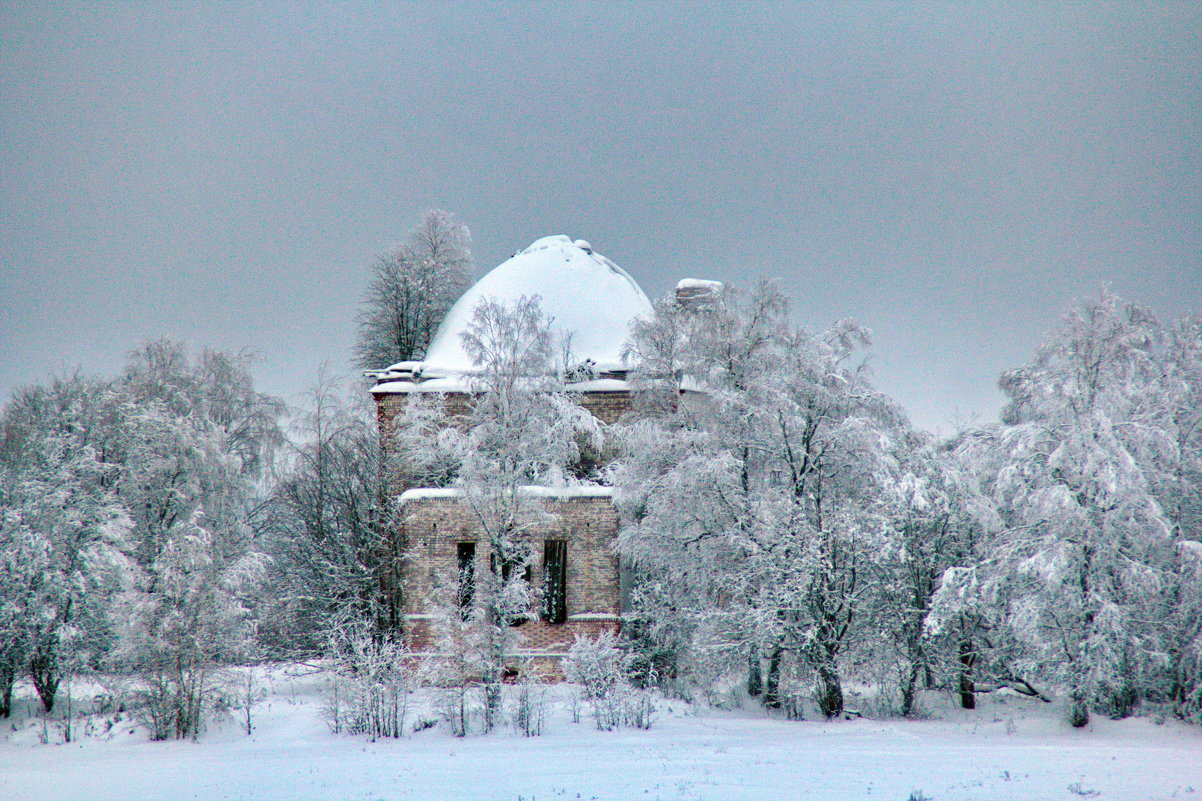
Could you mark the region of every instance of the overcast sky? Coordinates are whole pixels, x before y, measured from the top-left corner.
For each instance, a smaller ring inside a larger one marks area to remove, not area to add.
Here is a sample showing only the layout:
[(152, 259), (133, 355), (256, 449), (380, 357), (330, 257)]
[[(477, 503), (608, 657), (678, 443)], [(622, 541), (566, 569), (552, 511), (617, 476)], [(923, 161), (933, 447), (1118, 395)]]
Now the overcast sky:
[(993, 420), (1002, 401), (995, 384), (1001, 370), (1022, 364), (1074, 300), (1097, 294), (1104, 283), (1167, 319), (1202, 310), (1202, 5), (1099, 5), (654, 4), (172, 5), (4, 5), (0, 12), (0, 394), (74, 366), (112, 375), (141, 340), (163, 336), (221, 348), (254, 348), (260, 387), (294, 401), (324, 362), (347, 373), (354, 318), (373, 255), (400, 241), (424, 208), (447, 208), (472, 229), (478, 266), (485, 271), (543, 234), (582, 238), (630, 272), (654, 298), (685, 276), (747, 285), (762, 276), (779, 279), (792, 299), (794, 319), (814, 330), (850, 315), (874, 330), (876, 382), (910, 409), (917, 423), (949, 433), (956, 417)]

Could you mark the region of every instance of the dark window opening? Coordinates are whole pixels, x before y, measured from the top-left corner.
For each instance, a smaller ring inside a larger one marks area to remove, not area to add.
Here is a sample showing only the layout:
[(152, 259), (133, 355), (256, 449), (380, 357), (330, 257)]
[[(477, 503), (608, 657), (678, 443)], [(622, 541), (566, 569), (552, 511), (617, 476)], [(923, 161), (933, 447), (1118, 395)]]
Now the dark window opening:
[[(532, 578), (532, 568), (527, 562), (524, 566), (521, 559), (501, 559), (494, 550), (489, 556), (489, 570), (495, 575), (499, 574), (502, 588), (508, 586), (513, 579), (517, 568), (521, 568), (521, 579), (529, 584)], [(531, 616), (528, 611), (511, 611), (506, 614), (503, 621), (514, 627), (524, 624)]]
[[(502, 583), (507, 584), (512, 579), (515, 567), (518, 567), (521, 563), (517, 560), (500, 560), (495, 552), (490, 554), (490, 571), (495, 575), (498, 571), (498, 564)], [(522, 574), (522, 579), (529, 583), (532, 577), (531, 565), (527, 564), (523, 567)]]
[(567, 618), (566, 589), (566, 571), (567, 563), (566, 550), (567, 542), (563, 540), (547, 540), (544, 545), (543, 578), (543, 602), (542, 617), (546, 622), (557, 624), (564, 623)]
[(457, 546), (458, 586), (458, 603), (462, 619), (467, 620), (470, 616), (475, 594), (475, 564), (476, 542), (459, 542)]

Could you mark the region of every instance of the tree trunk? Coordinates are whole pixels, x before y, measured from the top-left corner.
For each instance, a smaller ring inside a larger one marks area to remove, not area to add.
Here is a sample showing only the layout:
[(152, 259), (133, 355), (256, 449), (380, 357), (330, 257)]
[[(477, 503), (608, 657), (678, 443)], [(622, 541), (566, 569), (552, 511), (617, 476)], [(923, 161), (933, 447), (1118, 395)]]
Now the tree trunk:
[(11, 664), (6, 663), (0, 666), (0, 717), (6, 718), (10, 716), (12, 707), (11, 704), (12, 692), (15, 681), (15, 666)]
[(838, 672), (834, 665), (829, 662), (825, 662), (817, 667), (818, 685), (818, 692), (817, 699), (819, 709), (826, 718), (830, 719), (840, 716), (844, 710), (844, 701), (840, 679)]
[(502, 702), (502, 686), (500, 680), (490, 680), (484, 684), (485, 704), (485, 713), (484, 728), (486, 732), (496, 727), (500, 718)]
[(30, 663), (30, 677), (43, 706), (45, 712), (52, 712), (55, 698), (60, 679), (57, 669), (56, 661), (52, 655), (39, 652), (35, 654)]
[(917, 664), (912, 664), (905, 679), (902, 683), (901, 691), (902, 701), (901, 713), (903, 717), (908, 717), (913, 713), (917, 682), (921, 667)]
[(763, 701), (764, 706), (770, 708), (781, 708), (781, 700), (779, 688), (780, 678), (780, 669), (783, 650), (781, 646), (777, 644), (774, 648), (770, 657)]
[(1080, 689), (1074, 689), (1070, 694), (1070, 704), (1068, 716), (1068, 721), (1070, 725), (1076, 728), (1080, 728), (1089, 724), (1089, 715), (1088, 700), (1084, 691)]
[(963, 709), (975, 709), (975, 684), (973, 670), (976, 658), (976, 653), (971, 639), (966, 637), (959, 641), (959, 665), (958, 678), (960, 702)]
[(763, 691), (763, 684), (758, 646), (753, 644), (748, 655), (748, 666), (747, 689), (748, 695), (754, 698), (761, 695)]

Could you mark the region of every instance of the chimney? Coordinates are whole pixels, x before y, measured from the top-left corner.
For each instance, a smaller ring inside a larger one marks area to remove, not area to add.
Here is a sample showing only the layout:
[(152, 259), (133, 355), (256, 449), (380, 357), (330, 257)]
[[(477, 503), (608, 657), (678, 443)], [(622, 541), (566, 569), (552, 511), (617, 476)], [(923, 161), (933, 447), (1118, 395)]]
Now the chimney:
[(709, 308), (719, 303), (725, 285), (717, 281), (691, 278), (679, 281), (675, 290), (675, 297), (677, 304), (687, 309), (698, 309)]

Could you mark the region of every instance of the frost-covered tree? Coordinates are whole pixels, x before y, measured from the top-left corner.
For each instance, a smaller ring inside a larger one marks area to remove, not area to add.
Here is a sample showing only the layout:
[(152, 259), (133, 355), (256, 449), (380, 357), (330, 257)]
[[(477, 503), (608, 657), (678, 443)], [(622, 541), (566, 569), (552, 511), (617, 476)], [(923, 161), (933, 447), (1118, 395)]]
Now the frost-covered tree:
[(396, 629), (397, 609), (380, 585), (393, 586), (389, 542), (383, 533), (380, 505), (380, 461), (376, 422), (363, 403), (342, 396), (333, 382), (322, 380), (309, 392), (307, 406), (296, 420), (288, 462), (276, 486), (260, 525), (268, 532), (274, 604), (270, 605), (269, 635), (286, 651), (325, 649), (330, 631), (368, 625), (380, 633)]
[(125, 371), (108, 389), (111, 422), (105, 444), (107, 459), (123, 465), (117, 490), (134, 517), (138, 560), (145, 566), (152, 564), (173, 525), (188, 519), (203, 506), (208, 527), (218, 538), (218, 548), (230, 554), (246, 546), (252, 533), (248, 524), (251, 511), (261, 497), (283, 439), (278, 421), (284, 406), (276, 399), (255, 391), (248, 354), (205, 350), (193, 357), (182, 343), (161, 340), (150, 342), (132, 353)]
[(24, 675), (28, 663), (31, 611), (28, 606), (32, 596), (29, 590), (45, 560), (40, 539), (29, 529), (13, 506), (11, 496), (6, 492), (7, 499), (0, 505), (4, 507), (4, 517), (0, 519), (0, 576), (4, 577), (0, 587), (0, 717), (8, 717), (11, 712), (12, 689), (16, 680)]
[(108, 611), (112, 597), (130, 582), (134, 567), (128, 556), (132, 521), (115, 490), (120, 468), (105, 459), (103, 440), (102, 385), (75, 376), (20, 390), (5, 408), (0, 423), (3, 438), (0, 486), (0, 557), (5, 567), (0, 585), (0, 620), (6, 640), (0, 649), (0, 692), (7, 710), (13, 679), (28, 674), (46, 711), (52, 710), (60, 682), (74, 670), (94, 666), (109, 644)]
[[(851, 322), (839, 323), (819, 337), (788, 327), (784, 299), (767, 284), (746, 298), (727, 292), (724, 302), (694, 310), (680, 309), (670, 298), (657, 304), (657, 319), (636, 328), (632, 350), (642, 382), (661, 400), (651, 404), (649, 417), (628, 427), (627, 457), (615, 473), (616, 499), (626, 520), (619, 542), (620, 554), (646, 574), (639, 595), (646, 615), (665, 634), (688, 641), (695, 655), (731, 664), (749, 658), (753, 691), (762, 656), (767, 658), (766, 703), (778, 703), (780, 674), (786, 656), (813, 676), (817, 705), (829, 716), (840, 714), (844, 705), (839, 660), (852, 640), (873, 563), (888, 536), (888, 519), (880, 490), (888, 457), (889, 432), (901, 421), (895, 406), (871, 388), (853, 354), (868, 336)], [(694, 402), (669, 403), (684, 388), (697, 391)]]
[(873, 635), (871, 642), (875, 656), (896, 671), (903, 716), (914, 712), (917, 690), (951, 679), (963, 708), (974, 708), (982, 619), (967, 609), (947, 620), (931, 613), (942, 576), (948, 569), (973, 563), (985, 538), (997, 531), (1000, 525), (992, 501), (981, 493), (975, 476), (966, 469), (954, 444), (939, 443), (924, 432), (900, 432), (894, 443), (895, 470), (885, 485), (891, 516), (892, 539), (879, 563), (879, 587), (867, 613)]
[(147, 571), (153, 582), (124, 594), (115, 611), (120, 624), (118, 644), (109, 663), (136, 672), (140, 680), (137, 692), (143, 701), (141, 712), (155, 739), (196, 737), (215, 688), (212, 671), (216, 665), (245, 657), (252, 651), (254, 627), (250, 611), (243, 602), (262, 576), (262, 558), (254, 553), (245, 553), (235, 560), (222, 553), (214, 533), (206, 528), (204, 511), (199, 508), (187, 519), (173, 524)]
[(457, 481), (489, 547), (490, 569), (477, 582), (484, 625), (488, 634), (488, 669), (485, 678), (487, 715), (499, 710), (501, 671), (514, 643), (512, 625), (528, 617), (533, 601), (528, 577), (532, 554), (528, 531), (549, 517), (540, 500), (524, 488), (531, 486), (562, 486), (571, 479), (570, 467), (579, 457), (578, 437), (587, 437), (600, 449), (600, 423), (564, 392), (563, 366), (555, 357), (562, 352), (550, 331), (550, 321), (542, 312), (538, 297), (521, 297), (512, 306), (488, 300), (481, 301), (463, 337), (463, 348), (478, 369), (470, 387), (476, 396), (464, 429), (463, 458)]
[(194, 358), (178, 343), (156, 340), (134, 352), (123, 375), (109, 387), (109, 405), (115, 415), (106, 446), (110, 457), (122, 465), (116, 492), (132, 517), (136, 559), (140, 569), (134, 587), (124, 594), (116, 615), (121, 635), (110, 663), (140, 674), (152, 713), (155, 736), (196, 736), (208, 687), (204, 682), (215, 662), (244, 654), (248, 633), (246, 604), (252, 596), (252, 579), (261, 574), (260, 548), (254, 543), (252, 516), (264, 493), (264, 484), (282, 440), (278, 420), (283, 404), (254, 390), (247, 356), (206, 350)]
[(1180, 717), (1202, 720), (1202, 317), (1179, 320), (1170, 330), (1164, 372), (1171, 420), (1168, 424), (1170, 445), (1157, 461), (1156, 492), (1171, 529), (1171, 551), (1166, 556), (1166, 584), (1156, 616), (1161, 625), (1161, 669), (1156, 671), (1154, 693), (1169, 700)]
[[(0, 586), (0, 625), (13, 634), (0, 654), (0, 696), (22, 662), (48, 712), (52, 707), (59, 683), (73, 671), (97, 667), (108, 656), (123, 665), (137, 665), (135, 644), (153, 641), (164, 614), (129, 614), (129, 609), (170, 609), (170, 553), (179, 553), (182, 527), (203, 525), (209, 558), (218, 573), (244, 561), (251, 549), (250, 515), (280, 440), (277, 422), (281, 404), (254, 391), (245, 356), (206, 351), (193, 360), (181, 345), (164, 341), (151, 343), (132, 354), (126, 371), (116, 380), (61, 379), (20, 391), (3, 410), (0, 455), (0, 560), (11, 566)], [(195, 604), (188, 612), (199, 615), (212, 611)], [(209, 638), (224, 639), (210, 628)], [(121, 660), (112, 650), (119, 641)]]
[(517, 644), (518, 631), (512, 627), (531, 616), (534, 600), (529, 582), (532, 551), (529, 536), (531, 529), (549, 518), (534, 486), (561, 486), (576, 480), (571, 469), (580, 457), (582, 443), (596, 450), (600, 448), (600, 423), (564, 392), (562, 344), (555, 341), (537, 297), (522, 297), (511, 305), (488, 299), (481, 301), (462, 337), (464, 349), (476, 366), (464, 389), (472, 398), (470, 410), (461, 419), (447, 420), (438, 400), (414, 395), (397, 427), (397, 465), (405, 475), (447, 482), (460, 489), (487, 548), (488, 569), (476, 572), (474, 606), (468, 613), (471, 632), (456, 630), (457, 639), (476, 642), (485, 693), (485, 726), (491, 726), (500, 708), (502, 670)]
[(402, 245), (378, 258), (372, 267), (372, 275), (357, 322), (357, 333), (354, 349), (354, 363), (364, 369), (378, 369), (397, 362), (421, 358), (445, 313), (464, 290), (473, 268), (470, 231), (446, 212), (432, 209), (424, 214), (418, 226), (411, 231)]
[(1168, 448), (1162, 329), (1145, 310), (1123, 304), (1108, 292), (1067, 314), (1061, 329), (1048, 336), (1029, 365), (1005, 373), (1000, 384), (1010, 399), (993, 445), (983, 456), (995, 462), (984, 477), (1006, 525), (974, 566), (948, 572), (939, 603), (949, 609), (966, 602), (981, 603), (1012, 636), (1022, 667), (1063, 687), (1069, 699), (1069, 720), (1076, 726), (1087, 724), (1091, 706), (1122, 715), (1136, 701), (1148, 655), (1158, 650), (1154, 608), (1167, 579), (1163, 558), (1172, 526), (1155, 491), (1156, 457)]

